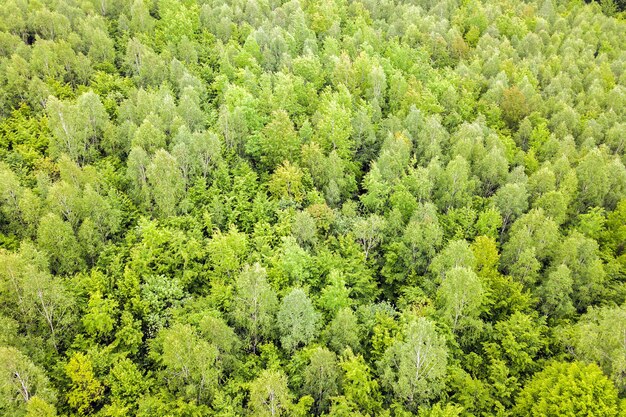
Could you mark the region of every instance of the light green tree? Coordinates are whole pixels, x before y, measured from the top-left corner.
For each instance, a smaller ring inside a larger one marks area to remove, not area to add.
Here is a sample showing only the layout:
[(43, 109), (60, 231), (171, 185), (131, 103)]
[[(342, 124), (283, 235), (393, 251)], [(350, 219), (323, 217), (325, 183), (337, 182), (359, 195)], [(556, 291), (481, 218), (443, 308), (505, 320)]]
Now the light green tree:
[(27, 410), (31, 412), (38, 407), (48, 411), (48, 415), (55, 415), (53, 406), (56, 396), (44, 371), (37, 366), (25, 355), (13, 347), (0, 346), (0, 410), (4, 415), (17, 417), (24, 415)]
[(177, 211), (177, 206), (184, 194), (185, 190), (185, 184), (176, 159), (165, 150), (159, 149), (155, 154), (151, 162), (146, 169), (146, 176), (151, 187), (151, 193), (156, 204), (158, 213), (164, 217), (173, 216)]
[(480, 313), (480, 309), (484, 299), (484, 290), (480, 279), (471, 269), (464, 267), (454, 267), (446, 272), (445, 277), (442, 282), (437, 291), (437, 298), (441, 307), (441, 312), (454, 331), (462, 329), (467, 322), (477, 318)]
[(386, 351), (380, 365), (381, 380), (384, 385), (392, 390), (396, 398), (402, 401), (412, 408), (424, 403), (439, 393), (443, 386), (448, 358), (448, 351), (443, 337), (439, 335), (434, 323), (427, 318), (418, 318), (407, 325), (403, 339), (396, 340)]
[(337, 363), (336, 354), (325, 348), (318, 347), (313, 349), (309, 358), (309, 363), (304, 370), (304, 392), (309, 395), (315, 400), (315, 404), (314, 408), (316, 413), (320, 413), (328, 409), (330, 402), (330, 398), (336, 395), (339, 390), (339, 371)]
[(238, 275), (235, 281), (235, 299), (232, 305), (232, 314), (236, 324), (245, 331), (247, 340), (253, 352), (255, 351), (260, 340), (271, 337), (275, 322), (275, 316), (278, 305), (277, 297), (267, 280), (267, 272), (259, 263), (253, 265), (244, 267), (243, 271)]
[(554, 362), (538, 373), (526, 384), (517, 398), (513, 411), (516, 416), (558, 416), (569, 415), (574, 416), (583, 415), (614, 416), (618, 415), (618, 403), (617, 390), (596, 364), (585, 365), (579, 362), (568, 363), (560, 362)]
[(250, 384), (250, 401), (249, 405), (254, 415), (261, 417), (277, 417), (286, 414), (292, 405), (292, 396), (289, 390), (287, 377), (281, 370), (265, 370)]
[(317, 336), (319, 329), (319, 321), (320, 315), (315, 309), (311, 301), (303, 290), (299, 288), (294, 288), (285, 296), (281, 302), (277, 317), (277, 323), (280, 334), (281, 344), (285, 350), (292, 351), (302, 345), (306, 345)]

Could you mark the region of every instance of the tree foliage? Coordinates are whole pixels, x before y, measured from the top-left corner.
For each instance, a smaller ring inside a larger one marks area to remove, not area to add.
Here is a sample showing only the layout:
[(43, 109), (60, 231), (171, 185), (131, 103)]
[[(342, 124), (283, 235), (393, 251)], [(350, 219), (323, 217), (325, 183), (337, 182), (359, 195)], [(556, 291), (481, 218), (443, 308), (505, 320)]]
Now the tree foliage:
[(625, 307), (626, 303), (626, 31), (623, 0), (432, 1), (84, 0), (2, 0), (0, 8), (0, 416), (60, 416), (316, 416), (399, 417), (410, 416), (623, 415), (626, 411)]

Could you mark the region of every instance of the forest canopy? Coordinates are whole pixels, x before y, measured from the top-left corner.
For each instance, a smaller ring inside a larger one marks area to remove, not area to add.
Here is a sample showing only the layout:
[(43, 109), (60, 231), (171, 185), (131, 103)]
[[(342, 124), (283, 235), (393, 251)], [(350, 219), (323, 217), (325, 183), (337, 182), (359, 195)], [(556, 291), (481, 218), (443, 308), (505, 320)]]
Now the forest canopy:
[(623, 1), (505, 0), (3, 0), (0, 9), (0, 415), (10, 417), (236, 416), (421, 417), (490, 416), (626, 416), (626, 27)]

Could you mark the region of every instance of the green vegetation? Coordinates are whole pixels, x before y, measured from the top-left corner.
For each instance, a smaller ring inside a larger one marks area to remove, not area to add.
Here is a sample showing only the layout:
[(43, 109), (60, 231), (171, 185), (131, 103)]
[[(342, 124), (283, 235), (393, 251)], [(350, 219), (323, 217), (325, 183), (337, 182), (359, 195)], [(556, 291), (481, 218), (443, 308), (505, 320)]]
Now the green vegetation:
[(9, 417), (236, 416), (332, 417), (579, 416), (626, 416), (626, 33), (623, 1), (481, 0), (2, 0), (0, 8), (0, 415)]

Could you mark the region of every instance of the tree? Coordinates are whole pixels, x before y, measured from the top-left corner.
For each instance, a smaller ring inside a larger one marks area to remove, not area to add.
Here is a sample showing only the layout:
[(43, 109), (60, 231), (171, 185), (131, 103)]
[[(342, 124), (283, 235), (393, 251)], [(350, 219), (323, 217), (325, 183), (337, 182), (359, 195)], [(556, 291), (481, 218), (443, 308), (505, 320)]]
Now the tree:
[(235, 332), (219, 314), (213, 311), (210, 311), (199, 321), (198, 326), (200, 336), (218, 349), (218, 366), (223, 368), (225, 372), (231, 372), (236, 369), (239, 362), (239, 356), (240, 352), (241, 340)]
[(443, 282), (449, 271), (454, 268), (467, 268), (472, 270), (476, 269), (477, 263), (476, 256), (470, 247), (467, 241), (463, 240), (451, 240), (441, 252), (434, 258), (429, 267), (430, 271), (434, 274), (437, 282)]
[(571, 274), (573, 292), (572, 294), (575, 307), (580, 310), (601, 298), (603, 293), (603, 288), (606, 282), (606, 273), (600, 257), (598, 245), (596, 241), (585, 237), (578, 232), (574, 232), (564, 240), (555, 257), (556, 264), (561, 263), (567, 266)]
[(248, 247), (248, 242), (247, 235), (233, 227), (226, 233), (222, 233), (219, 229), (213, 233), (211, 240), (207, 243), (209, 256), (216, 278), (220, 279), (225, 276), (232, 277), (239, 271), (243, 263)]
[(50, 120), (49, 124), (53, 135), (51, 146), (52, 153), (57, 156), (64, 152), (73, 160), (82, 164), (93, 159), (98, 144), (102, 137), (105, 128), (109, 120), (105, 109), (98, 95), (91, 91), (80, 95), (75, 104), (65, 103), (53, 97), (49, 97), (46, 107), (46, 111)]
[(155, 154), (150, 164), (146, 170), (146, 176), (151, 186), (151, 192), (157, 207), (159, 213), (164, 217), (171, 216), (175, 214), (177, 210), (177, 206), (180, 200), (184, 195), (185, 185), (179, 169), (177, 160), (165, 150), (159, 149)]
[(409, 163), (411, 149), (412, 145), (409, 139), (405, 136), (399, 133), (394, 135), (389, 135), (383, 144), (377, 159), (377, 166), (379, 167), (383, 180), (389, 181), (402, 176)]
[(554, 362), (538, 373), (526, 384), (517, 398), (513, 411), (515, 415), (524, 416), (546, 416), (581, 415), (616, 416), (618, 412), (618, 405), (617, 390), (596, 365), (592, 364), (586, 365), (576, 362), (570, 363)]
[(479, 278), (471, 269), (464, 267), (454, 267), (446, 272), (445, 277), (437, 291), (437, 298), (441, 306), (442, 314), (451, 326), (453, 331), (456, 331), (471, 319), (476, 319), (480, 313), (480, 308), (483, 302), (484, 296), (484, 292), (482, 284)]
[(319, 106), (314, 118), (317, 140), (325, 151), (329, 152), (333, 150), (337, 151), (340, 157), (347, 157), (351, 155), (354, 145), (350, 137), (352, 132), (351, 115), (351, 110), (342, 102), (340, 98), (329, 94), (325, 94), (323, 99)]
[(317, 336), (319, 328), (319, 313), (316, 312), (311, 301), (303, 290), (299, 288), (294, 288), (285, 296), (281, 302), (277, 317), (277, 323), (280, 334), (280, 338), (283, 348), (289, 351), (293, 351), (301, 345), (306, 345)]
[(442, 210), (446, 211), (451, 208), (464, 206), (468, 204), (476, 186), (476, 181), (471, 175), (469, 164), (466, 159), (459, 155), (448, 163), (448, 164), (437, 179), (437, 185), (435, 193), (439, 203), (438, 205)]
[(74, 319), (73, 310), (74, 300), (64, 281), (51, 275), (47, 269), (47, 260), (44, 254), (36, 249), (32, 244), (24, 243), (18, 253), (9, 253), (0, 251), (0, 285), (3, 295), (0, 299), (5, 310), (22, 324), (30, 334), (44, 333), (55, 348)]
[(354, 225), (354, 233), (356, 238), (362, 246), (364, 251), (366, 260), (370, 254), (370, 252), (377, 247), (382, 239), (381, 235), (385, 225), (385, 220), (383, 217), (373, 214), (365, 218), (357, 220)]
[(483, 345), (485, 351), (489, 356), (493, 366), (502, 361), (508, 373), (516, 377), (523, 376), (532, 372), (539, 366), (536, 361), (546, 345), (546, 334), (548, 330), (545, 324), (545, 319), (534, 314), (530, 315), (519, 312), (515, 312), (509, 317), (496, 323), (489, 341)]
[(324, 333), (325, 340), (327, 340), (327, 346), (331, 348), (334, 352), (339, 353), (343, 352), (347, 347), (354, 351), (358, 351), (360, 347), (360, 332), (358, 320), (351, 308), (346, 307), (339, 310), (328, 325)]
[(310, 271), (312, 264), (312, 259), (309, 253), (299, 245), (293, 237), (288, 236), (283, 239), (279, 254), (279, 262), (280, 268), (284, 274), (284, 278), (290, 283), (301, 285), (309, 281), (311, 276)]
[(523, 215), (511, 226), (509, 239), (503, 246), (502, 260), (504, 265), (513, 265), (520, 260), (522, 255), (530, 250), (534, 252), (538, 262), (543, 262), (554, 256), (560, 236), (558, 227), (554, 221), (546, 217), (542, 209), (534, 209)]
[(144, 33), (148, 34), (152, 33), (154, 26), (154, 19), (150, 15), (149, 11), (144, 1), (145, 0), (135, 0), (132, 5), (130, 9), (131, 19), (130, 24), (130, 28), (133, 33)]
[(396, 340), (386, 351), (382, 360), (380, 370), (382, 383), (391, 389), (399, 400), (403, 401), (413, 409), (437, 395), (443, 386), (448, 358), (448, 351), (443, 337), (439, 335), (433, 322), (426, 318), (418, 318), (407, 325), (404, 339)]
[(136, 146), (131, 149), (127, 159), (127, 176), (130, 180), (132, 186), (131, 191), (131, 196), (133, 196), (136, 204), (142, 207), (150, 206), (150, 190), (148, 184), (148, 180), (147, 171), (150, 161), (148, 154), (143, 148)]
[(134, 362), (127, 358), (121, 359), (112, 367), (107, 379), (107, 386), (110, 387), (112, 399), (114, 403), (120, 403), (124, 405), (131, 406), (137, 403), (139, 398), (144, 395), (148, 387), (149, 382)]
[(41, 404), (42, 408), (53, 408), (50, 404), (56, 400), (55, 394), (44, 371), (38, 367), (26, 356), (18, 350), (12, 347), (0, 346), (0, 411), (9, 416), (22, 416), (26, 410), (36, 407), (37, 403)]
[(626, 332), (626, 306), (614, 307), (590, 308), (586, 314), (582, 316), (580, 322), (574, 326), (571, 343), (575, 349), (576, 357), (582, 360), (595, 362), (602, 368), (606, 375), (609, 375), (617, 387), (623, 393), (626, 389), (626, 342), (623, 336)]
[(57, 215), (50, 213), (41, 218), (37, 234), (39, 247), (47, 252), (50, 257), (50, 267), (53, 272), (60, 274), (71, 274), (83, 268), (84, 262), (80, 255), (80, 247), (77, 241), (73, 230), (70, 224), (64, 221)]
[(528, 207), (528, 197), (525, 186), (522, 184), (506, 184), (497, 191), (493, 198), (495, 206), (498, 208), (502, 217), (502, 231), (504, 232), (510, 223), (527, 211)]
[(205, 132), (201, 133), (195, 133), (192, 135), (190, 147), (190, 153), (192, 157), (197, 163), (198, 169), (203, 178), (207, 179), (211, 170), (215, 168), (222, 159), (222, 145), (217, 135), (212, 132)]
[(342, 380), (342, 387), (345, 398), (349, 404), (354, 404), (355, 410), (362, 410), (366, 413), (373, 415), (379, 410), (382, 404), (382, 400), (378, 381), (373, 377), (370, 369), (362, 355), (354, 355), (350, 350), (346, 350), (339, 364), (344, 372)]
[(297, 202), (301, 202), (304, 196), (305, 191), (303, 181), (303, 174), (300, 168), (286, 161), (281, 165), (279, 166), (272, 175), (269, 184), (269, 190), (276, 198), (288, 201), (291, 200)]
[(160, 331), (155, 343), (155, 348), (152, 354), (163, 368), (163, 375), (168, 383), (169, 388), (174, 392), (200, 404), (209, 402), (216, 391), (221, 370), (217, 364), (218, 350), (215, 346), (200, 338), (190, 325), (175, 324), (171, 327)]
[(255, 415), (262, 417), (268, 416), (273, 417), (284, 415), (291, 407), (291, 394), (288, 387), (288, 382), (287, 378), (281, 370), (265, 370), (250, 384), (250, 407)]
[(442, 243), (443, 237), (443, 231), (439, 223), (436, 207), (430, 203), (425, 203), (419, 205), (405, 229), (403, 239), (409, 250), (410, 262), (417, 271), (425, 268), (429, 263)]
[(267, 281), (267, 275), (266, 270), (257, 263), (252, 266), (246, 266), (236, 279), (235, 284), (235, 297), (232, 314), (235, 321), (239, 327), (245, 330), (248, 343), (254, 353), (255, 352), (260, 338), (271, 338), (278, 302), (275, 293)]
[(503, 117), (510, 127), (515, 127), (519, 121), (525, 117), (529, 112), (529, 106), (526, 98), (522, 91), (516, 86), (504, 90), (501, 102), (500, 104), (502, 109)]
[(573, 289), (573, 281), (570, 270), (567, 265), (561, 264), (553, 271), (549, 273), (546, 279), (538, 290), (541, 301), (540, 307), (541, 311), (549, 317), (553, 317), (557, 319), (566, 318), (572, 316), (576, 311), (572, 301)]
[(149, 117), (143, 120), (140, 126), (135, 131), (131, 143), (131, 147), (139, 147), (146, 151), (149, 154), (153, 154), (160, 149), (165, 148), (166, 144), (166, 136), (160, 127), (160, 120), (152, 112)]
[(316, 241), (317, 227), (315, 218), (307, 211), (298, 211), (294, 216), (292, 226), (292, 234), (296, 239), (299, 245), (305, 247), (313, 245)]
[(328, 277), (328, 285), (324, 287), (321, 291), (318, 305), (331, 316), (341, 309), (349, 307), (353, 304), (353, 300), (350, 297), (350, 289), (346, 287), (345, 279), (341, 272), (335, 270), (331, 270)]
[(313, 397), (315, 401), (315, 409), (318, 414), (328, 409), (330, 402), (330, 398), (337, 394), (339, 389), (339, 371), (335, 354), (327, 349), (317, 347), (310, 354), (309, 363), (304, 370), (304, 392)]
[(91, 358), (80, 352), (73, 355), (65, 366), (65, 372), (71, 383), (71, 388), (66, 394), (69, 405), (73, 409), (80, 415), (88, 415), (95, 408), (95, 404), (101, 400), (104, 392), (104, 388), (100, 381), (95, 377)]
[(271, 120), (263, 129), (255, 142), (250, 142), (249, 146), (257, 145), (258, 149), (250, 150), (257, 156), (268, 171), (272, 171), (279, 165), (285, 161), (296, 162), (300, 149), (300, 139), (295, 130), (287, 112), (283, 110), (277, 110), (272, 113)]

